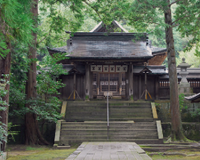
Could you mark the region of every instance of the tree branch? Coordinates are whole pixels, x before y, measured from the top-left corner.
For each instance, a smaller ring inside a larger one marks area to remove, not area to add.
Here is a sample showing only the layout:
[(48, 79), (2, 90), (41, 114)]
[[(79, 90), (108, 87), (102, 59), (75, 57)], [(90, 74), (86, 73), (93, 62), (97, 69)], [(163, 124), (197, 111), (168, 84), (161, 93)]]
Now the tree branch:
[(85, 0), (82, 1), (86, 4), (96, 12), (98, 16), (101, 20), (103, 23), (103, 20), (99, 13), (96, 9), (96, 8), (93, 7)]
[[(185, 15), (181, 17), (173, 22), (172, 21), (172, 25), (178, 21), (184, 18), (192, 16), (191, 15), (190, 13), (189, 15)], [(196, 14), (192, 14), (195, 15), (200, 14), (198, 13)]]
[(170, 4), (169, 3), (169, 7), (176, 3), (180, 1), (181, 1), (183, 0), (178, 0), (176, 1), (175, 1)]

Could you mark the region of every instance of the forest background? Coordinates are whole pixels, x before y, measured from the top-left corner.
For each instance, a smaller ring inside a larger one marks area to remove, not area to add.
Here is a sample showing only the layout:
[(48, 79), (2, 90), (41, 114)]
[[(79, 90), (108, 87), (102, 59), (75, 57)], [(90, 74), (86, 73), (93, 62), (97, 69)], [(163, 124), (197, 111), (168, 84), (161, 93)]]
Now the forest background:
[[(0, 50), (1, 62), (0, 69), (2, 69), (3, 60), (10, 55), (11, 67), (11, 72), (0, 72), (2, 74), (1, 79), (2, 85), (0, 98), (1, 108), (2, 112), (7, 113), (1, 117), (7, 116), (8, 112), (4, 112), (8, 107), (9, 102), (9, 122), (12, 122), (12, 125), (20, 124), (25, 131), (28, 126), (24, 123), (27, 123), (27, 114), (32, 115), (36, 126), (39, 120), (38, 134), (40, 138), (44, 132), (45, 123), (54, 122), (60, 118), (59, 115), (60, 100), (54, 95), (59, 94), (56, 90), (64, 85), (59, 81), (55, 81), (60, 74), (67, 74), (57, 62), (65, 58), (64, 56), (59, 54), (53, 58), (48, 54), (47, 47), (53, 48), (66, 45), (66, 40), (69, 39), (69, 35), (65, 34), (65, 31), (71, 31), (72, 33), (78, 31), (89, 31), (97, 25), (101, 20), (106, 24), (110, 24), (113, 20), (117, 20), (120, 24), (130, 32), (135, 32), (142, 31), (131, 24), (131, 19), (124, 13), (127, 9), (132, 1), (103, 0), (103, 1), (70, 0), (72, 1), (62, 0), (57, 1), (55, 0), (0, 0)], [(185, 34), (179, 31), (178, 26), (173, 28), (177, 65), (180, 63), (182, 58), (185, 57), (187, 62), (194, 67), (198, 67), (200, 63), (198, 52), (194, 43), (187, 48), (194, 36)], [(156, 32), (148, 32), (153, 46), (166, 48), (165, 35), (165, 28), (160, 28), (159, 32), (151, 26), (147, 29), (142, 29), (148, 31), (153, 30)], [(27, 87), (30, 81), (30, 76), (31, 66), (37, 65), (37, 78), (34, 83), (37, 81), (37, 85), (33, 90), (37, 91), (37, 96), (35, 92), (31, 97), (27, 98)], [(34, 144), (48, 144), (48, 142), (42, 138), (38, 141), (31, 138), (27, 139), (29, 135), (25, 135), (26, 139), (21, 139), (21, 143)], [(5, 138), (7, 127), (2, 125), (1, 129), (2, 133), (1, 142), (5, 141)], [(194, 0), (183, 0), (183, 5), (189, 3), (198, 3)], [(172, 6), (172, 12), (176, 13), (177, 5)], [(149, 6), (153, 5), (150, 0), (146, 0), (150, 3)], [(47, 71), (40, 68), (49, 68)], [(164, 17), (161, 13), (158, 17)], [(36, 57), (32, 56), (33, 51)], [(169, 65), (165, 61), (165, 66)], [(171, 1), (175, 3), (180, 1)], [(8, 89), (10, 94), (8, 97)]]

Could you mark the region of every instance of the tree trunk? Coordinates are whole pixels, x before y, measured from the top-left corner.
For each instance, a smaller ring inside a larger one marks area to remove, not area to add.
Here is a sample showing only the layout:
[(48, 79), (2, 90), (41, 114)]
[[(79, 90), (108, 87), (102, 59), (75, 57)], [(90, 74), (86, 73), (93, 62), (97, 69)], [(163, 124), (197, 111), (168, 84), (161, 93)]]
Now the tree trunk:
[[(171, 120), (171, 126), (172, 128), (171, 133), (171, 137), (173, 141), (178, 140), (185, 140), (185, 137), (182, 131), (182, 125), (180, 112), (179, 107), (178, 85), (177, 79), (177, 75), (176, 60), (175, 55), (174, 42), (172, 24), (171, 9), (168, 5), (165, 11), (165, 22), (168, 26), (165, 28), (166, 40), (167, 47), (168, 61), (169, 80), (170, 82), (170, 102)], [(168, 4), (170, 4), (170, 0), (166, 0)]]
[[(5, 58), (0, 57), (0, 78), (5, 78), (1, 76), (3, 75), (2, 74), (6, 75), (10, 75), (11, 62), (11, 52), (9, 52), (6, 56)], [(0, 114), (1, 119), (0, 120), (2, 123), (6, 124), (7, 127), (8, 123), (8, 116), (9, 106), (8, 105), (3, 107), (6, 107), (6, 110), (5, 111), (1, 111)], [(9, 104), (9, 92), (8, 92), (4, 98), (3, 96), (3, 101), (6, 101), (7, 104)], [(6, 145), (6, 144), (4, 141), (3, 143), (0, 148), (1, 148), (2, 151), (5, 151)], [(10, 85), (8, 83), (5, 88), (5, 90), (9, 91), (9, 90)], [(7, 49), (11, 49), (11, 45), (8, 41), (7, 45)], [(7, 79), (6, 77), (6, 81), (9, 81), (10, 80), (10, 76)], [(6, 129), (7, 131), (7, 128)]]
[[(36, 60), (35, 62), (37, 50), (36, 46), (37, 40), (37, 33), (32, 33), (33, 37), (33, 40), (31, 45), (29, 48), (29, 53), (28, 57), (30, 60), (30, 67), (28, 73), (27, 81), (26, 86), (26, 95), (27, 100), (36, 99)], [(37, 121), (36, 116), (37, 118), (36, 114), (32, 113), (26, 113), (25, 118), (26, 122), (25, 123), (26, 131), (25, 129), (26, 140), (25, 144), (49, 144), (42, 136), (40, 130), (39, 130)], [(32, 4), (31, 11), (33, 15), (33, 19), (35, 20), (35, 26), (37, 27), (38, 6), (38, 0), (33, 0)], [(25, 107), (30, 108), (30, 103), (27, 103)]]

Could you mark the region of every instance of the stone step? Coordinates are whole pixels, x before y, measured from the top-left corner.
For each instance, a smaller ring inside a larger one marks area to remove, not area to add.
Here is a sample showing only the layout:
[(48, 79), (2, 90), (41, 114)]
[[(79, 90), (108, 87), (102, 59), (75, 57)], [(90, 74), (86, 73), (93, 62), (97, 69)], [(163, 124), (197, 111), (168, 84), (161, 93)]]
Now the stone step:
[[(85, 101), (83, 102), (68, 102), (68, 106), (79, 106), (77, 105), (86, 106), (96, 106), (107, 105), (107, 102), (106, 101), (102, 102), (91, 102), (93, 101), (89, 102), (85, 102)], [(112, 106), (150, 106), (150, 103), (149, 102), (145, 103), (132, 103), (128, 102), (130, 103), (125, 102), (127, 103), (119, 102), (109, 102), (109, 105)]]
[[(118, 129), (111, 129), (113, 128), (109, 129), (110, 134), (112, 132), (118, 132), (122, 133), (121, 132), (123, 133), (128, 132), (133, 134), (136, 133), (140, 132), (141, 133), (143, 132), (148, 135), (149, 133), (147, 132), (155, 131), (156, 133), (157, 129), (126, 129), (122, 130)], [(79, 129), (75, 128), (73, 129), (61, 129), (61, 133), (64, 132), (74, 132), (72, 131), (77, 132), (81, 132), (81, 133), (85, 132), (88, 133), (92, 132), (93, 133), (98, 132), (96, 133), (100, 132), (98, 133), (103, 132), (107, 132), (107, 128), (103, 129), (95, 129), (97, 128), (91, 129)]]
[[(147, 144), (145, 143), (152, 144), (162, 144), (163, 142), (162, 140), (154, 139), (127, 139), (119, 140), (111, 139), (113, 140), (107, 139), (90, 139), (86, 141), (89, 142), (134, 142), (138, 144)], [(74, 143), (80, 143), (84, 141), (85, 140), (79, 139), (75, 139), (77, 140), (69, 140), (69, 144)]]
[[(81, 140), (86, 141), (92, 139), (107, 139), (107, 135), (62, 135), (61, 140), (66, 140), (66, 139), (70, 140), (83, 139)], [(136, 135), (130, 135), (132, 136), (128, 135), (130, 136), (124, 135), (109, 135), (109, 139), (112, 140), (116, 139), (114, 140), (118, 141), (117, 140), (134, 139), (157, 139), (157, 136), (155, 135), (151, 135), (147, 136), (143, 135), (144, 136)]]
[[(148, 129), (146, 130), (152, 129), (156, 129), (156, 126), (150, 127), (148, 127), (150, 126), (146, 127), (142, 126), (144, 127), (110, 127), (110, 129), (115, 130), (143, 130)], [(82, 126), (84, 127), (62, 127), (62, 130), (74, 130), (74, 128), (78, 128), (80, 130), (99, 130), (97, 129), (101, 130), (106, 129), (108, 128), (106, 126), (102, 127), (86, 127)]]
[[(154, 126), (155, 124), (155, 122), (142, 122), (126, 121), (111, 121), (108, 123), (112, 126), (128, 125), (141, 126)], [(78, 125), (96, 125), (94, 126), (99, 125), (107, 125), (107, 121), (93, 121), (77, 122), (67, 122), (63, 121), (62, 124), (63, 125), (69, 125), (67, 126), (73, 125), (71, 126)]]
[[(132, 120), (136, 122), (152, 122), (153, 120), (153, 118), (147, 117), (114, 117), (110, 116), (110, 121), (125, 121)], [(98, 116), (94, 117), (96, 116), (92, 117), (81, 117), (75, 116), (71, 116), (66, 118), (67, 122), (69, 120), (71, 120), (71, 122), (76, 121), (80, 121), (78, 122), (85, 121), (106, 121), (107, 119), (106, 115), (105, 117), (96, 117)]]

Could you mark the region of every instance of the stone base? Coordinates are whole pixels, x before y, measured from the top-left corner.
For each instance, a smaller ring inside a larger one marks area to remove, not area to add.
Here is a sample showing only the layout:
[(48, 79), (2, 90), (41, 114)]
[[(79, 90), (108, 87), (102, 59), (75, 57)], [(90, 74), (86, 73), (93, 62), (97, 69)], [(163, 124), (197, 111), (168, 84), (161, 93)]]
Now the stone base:
[(178, 87), (179, 93), (179, 94), (183, 94), (181, 93), (186, 94), (191, 94), (192, 92), (192, 90), (189, 83), (180, 83)]

